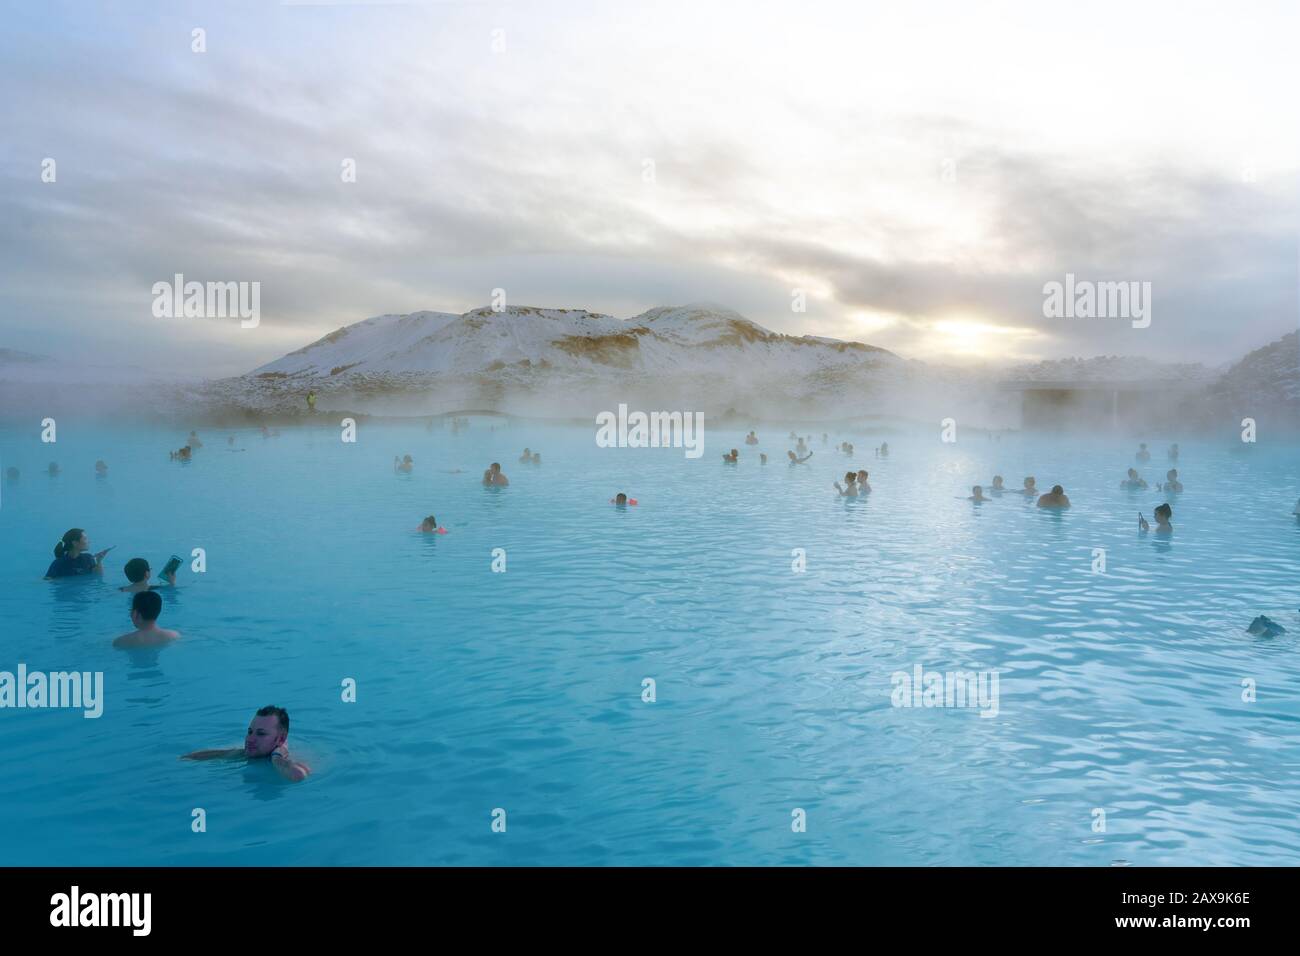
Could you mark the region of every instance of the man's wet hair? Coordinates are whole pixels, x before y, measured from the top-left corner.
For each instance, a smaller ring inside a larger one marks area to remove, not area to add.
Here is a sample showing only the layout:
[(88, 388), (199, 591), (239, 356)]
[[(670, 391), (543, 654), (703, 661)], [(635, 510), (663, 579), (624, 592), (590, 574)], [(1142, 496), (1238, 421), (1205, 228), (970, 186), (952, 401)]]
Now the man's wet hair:
[(144, 621), (156, 621), (162, 611), (162, 597), (155, 591), (141, 591), (133, 595), (132, 602), (132, 613), (138, 613)]
[(1064, 493), (1064, 489), (1060, 484), (1052, 486), (1051, 493), (1054, 495), (1061, 495)]
[(142, 582), (150, 570), (148, 563), (144, 558), (133, 558), (126, 563), (124, 570), (127, 578), (133, 584)]
[(285, 709), (272, 705), (268, 705), (256, 711), (256, 716), (260, 717), (271, 716), (276, 716), (283, 732), (287, 735), (289, 731), (289, 715)]

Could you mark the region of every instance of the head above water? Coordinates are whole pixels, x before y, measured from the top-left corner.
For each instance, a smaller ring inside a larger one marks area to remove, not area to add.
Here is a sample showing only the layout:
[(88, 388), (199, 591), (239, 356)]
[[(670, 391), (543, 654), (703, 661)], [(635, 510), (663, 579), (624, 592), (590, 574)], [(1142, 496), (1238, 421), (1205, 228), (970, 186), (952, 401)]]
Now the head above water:
[(501, 465), (497, 462), (493, 462), (490, 466), (489, 470), (494, 474), (500, 473), (501, 469)]
[(125, 574), (129, 581), (134, 584), (143, 582), (147, 579), (151, 571), (150, 567), (146, 559), (136, 557), (129, 560), (124, 567)]
[(428, 515), (422, 521), (421, 526), (421, 530), (427, 532), (436, 530), (437, 526), (436, 517), (432, 515)]
[(132, 622), (139, 628), (156, 621), (160, 615), (162, 608), (162, 597), (155, 591), (140, 591), (133, 595), (130, 614)]
[(77, 528), (72, 528), (65, 533), (54, 549), (55, 558), (61, 558), (65, 556), (75, 557), (90, 546), (83, 529)]
[(1053, 486), (1050, 493), (1054, 496), (1061, 496), (1064, 494), (1064, 490), (1062, 486), (1058, 484)]
[(999, 488), (1003, 487), (1004, 480), (1002, 475), (995, 475), (993, 479), (992, 484), (993, 488)]
[(1024, 480), (1023, 484), (1026, 489), (1031, 489), (1035, 487), (1036, 483), (1036, 479), (1032, 476), (1027, 476)]
[(1127, 474), (1130, 479), (1136, 479), (1137, 475), (1136, 469), (1130, 467), (1127, 471)]
[(1178, 474), (1177, 469), (1170, 469), (1166, 475), (1167, 479), (1173, 481), (1177, 480)]
[(284, 709), (269, 705), (258, 710), (249, 725), (244, 744), (245, 755), (252, 757), (265, 757), (286, 741), (289, 730), (289, 716)]
[(857, 476), (855, 472), (851, 471), (845, 473), (845, 481), (849, 483), (855, 483)]
[(619, 493), (616, 495), (615, 502), (616, 504), (623, 505), (627, 503), (628, 499), (627, 495), (624, 493)]
[(1158, 506), (1154, 510), (1154, 516), (1162, 523), (1168, 523), (1172, 515), (1172, 511), (1171, 507), (1167, 502)]

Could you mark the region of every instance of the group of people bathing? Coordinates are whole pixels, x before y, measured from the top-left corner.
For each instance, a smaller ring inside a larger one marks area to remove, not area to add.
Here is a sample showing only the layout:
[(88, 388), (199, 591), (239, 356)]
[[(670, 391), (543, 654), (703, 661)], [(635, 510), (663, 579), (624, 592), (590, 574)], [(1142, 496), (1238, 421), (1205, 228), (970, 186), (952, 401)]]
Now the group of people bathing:
[[(991, 495), (1000, 496), (1006, 493), (1018, 494), (1028, 498), (1036, 498), (1037, 507), (1049, 509), (1063, 510), (1071, 507), (1071, 503), (1062, 486), (1054, 485), (1048, 493), (1040, 493), (1035, 477), (1029, 476), (1024, 479), (1022, 488), (1012, 492), (1005, 487), (1003, 476), (995, 475), (989, 490)], [(992, 500), (985, 495), (983, 485), (972, 486), (972, 494), (966, 499), (978, 503)]]
[[(812, 436), (805, 438), (791, 432), (789, 437), (797, 440), (796, 448), (787, 452), (789, 463), (793, 465), (806, 463), (814, 454), (807, 444)], [(739, 450), (734, 448), (722, 455), (724, 463), (735, 464), (739, 462)], [(875, 449), (876, 457), (887, 458), (889, 454), (888, 443), (883, 443)], [(847, 442), (842, 442), (838, 449), (849, 457), (853, 456), (854, 446)], [(757, 445), (759, 441), (755, 432), (751, 430), (743, 442), (747, 445)], [(768, 461), (766, 453), (759, 453), (760, 465), (766, 465)], [(828, 443), (828, 434), (822, 433), (823, 444)]]
[[(271, 705), (258, 710), (248, 728), (243, 747), (197, 751), (183, 755), (182, 759), (245, 758), (251, 760), (267, 759), (284, 779), (295, 783), (304, 779), (312, 772), (308, 765), (292, 757), (287, 748), (289, 718), (286, 710)], [(159, 627), (157, 622), (164, 607), (159, 585), (151, 584), (152, 570), (145, 558), (131, 558), (123, 568), (129, 583), (118, 590), (131, 594), (130, 618), (135, 629), (114, 639), (113, 647), (135, 649), (163, 646), (180, 638), (179, 632)], [(55, 557), (44, 576), (49, 580), (103, 572), (103, 560), (112, 547), (92, 553), (85, 529), (74, 528), (67, 531), (53, 549)], [(174, 587), (180, 559), (173, 556), (162, 574), (166, 587)]]

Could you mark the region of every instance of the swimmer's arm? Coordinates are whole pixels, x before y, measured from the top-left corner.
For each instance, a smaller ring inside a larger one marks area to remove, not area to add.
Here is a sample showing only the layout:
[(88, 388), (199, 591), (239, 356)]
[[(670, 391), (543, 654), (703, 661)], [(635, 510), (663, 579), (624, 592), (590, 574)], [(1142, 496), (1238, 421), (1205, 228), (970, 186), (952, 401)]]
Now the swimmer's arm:
[(297, 761), (290, 757), (287, 751), (282, 749), (276, 749), (271, 756), (271, 762), (282, 777), (291, 782), (299, 782), (309, 775), (310, 769), (307, 765)]
[(232, 759), (238, 756), (242, 756), (244, 752), (242, 748), (221, 748), (219, 749), (209, 749), (196, 751), (188, 754), (182, 755), (180, 759), (202, 760), (221, 759)]

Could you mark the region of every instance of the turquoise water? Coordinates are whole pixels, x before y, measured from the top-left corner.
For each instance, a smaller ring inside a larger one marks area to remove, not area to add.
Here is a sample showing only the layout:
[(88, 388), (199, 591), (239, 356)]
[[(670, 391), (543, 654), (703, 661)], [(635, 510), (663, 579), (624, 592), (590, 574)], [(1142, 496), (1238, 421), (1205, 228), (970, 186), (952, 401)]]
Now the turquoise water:
[[(817, 436), (809, 465), (787, 466), (785, 428), (759, 428), (760, 449), (743, 446), (744, 428), (707, 427), (705, 456), (689, 461), (679, 449), (597, 449), (593, 428), (477, 421), (466, 432), (364, 423), (354, 446), (329, 429), (201, 431), (207, 444), (188, 466), (166, 460), (185, 434), (61, 424), (57, 446), (40, 445), (38, 433), (0, 432), (0, 465), (23, 469), (0, 498), (0, 669), (103, 671), (105, 711), (97, 721), (70, 710), (0, 710), (0, 864), (1300, 864), (1300, 524), (1290, 514), (1298, 493), (1295, 448), (1259, 445), (1246, 454), (1181, 438), (1183, 494), (1174, 500), (1174, 539), (1139, 538), (1134, 522), (1165, 496), (1117, 489), (1135, 447), (1127, 440), (979, 436), (941, 445), (937, 431), (890, 434), (891, 459), (871, 457), (882, 435), (841, 430), (876, 489), (868, 500), (842, 502), (830, 486), (850, 464)], [(130, 629), (121, 565), (136, 554), (161, 563), (205, 548), (207, 573), (184, 570), (159, 622), (184, 633), (180, 643), (151, 653), (113, 650), (110, 639)], [(265, 764), (179, 762), (181, 752), (238, 743), (252, 711), (270, 702), (291, 712), (290, 748), (317, 771), (304, 784), (283, 784)], [(998, 671), (999, 709), (891, 707), (892, 673), (924, 669)], [(55, 541), (70, 526), (86, 527), (94, 550), (113, 544), (103, 580), (41, 581)], [(1076, 507), (1049, 514), (1012, 495), (978, 506), (957, 498), (994, 475), (1064, 484)], [(489, 461), (502, 461), (512, 487), (485, 491), (477, 481)], [(1269, 640), (1242, 630), (1263, 612), (1290, 630)], [(1147, 479), (1164, 474), (1166, 439), (1154, 435)], [(412, 529), (432, 511), (451, 533), (424, 537)], [(410, 477), (393, 474), (392, 456), (411, 453), (417, 464)], [(515, 464), (525, 444), (543, 453), (540, 468)], [(620, 489), (641, 502), (622, 512), (606, 503)], [(191, 832), (192, 809), (206, 810), (207, 832)], [(492, 549), (506, 549), (506, 573), (492, 572)], [(793, 548), (806, 549), (807, 572), (792, 572)], [(1093, 548), (1106, 548), (1106, 573), (1093, 573)], [(341, 700), (343, 679), (356, 679), (356, 703)], [(656, 702), (642, 702), (642, 679), (656, 680)], [(506, 810), (506, 833), (492, 832), (493, 809)], [(740, 447), (741, 464), (723, 466), (720, 451)], [(794, 809), (806, 811), (807, 832), (792, 832)], [(1244, 678), (1256, 681), (1258, 700), (1242, 701)], [(1094, 808), (1106, 811), (1106, 832), (1094, 832)]]

